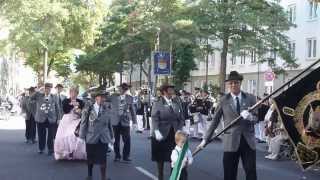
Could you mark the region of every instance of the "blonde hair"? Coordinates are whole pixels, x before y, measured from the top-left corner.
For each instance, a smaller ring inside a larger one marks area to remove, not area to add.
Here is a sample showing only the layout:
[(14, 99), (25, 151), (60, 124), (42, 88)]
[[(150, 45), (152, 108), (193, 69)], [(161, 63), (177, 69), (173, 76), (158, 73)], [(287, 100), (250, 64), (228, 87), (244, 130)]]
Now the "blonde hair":
[(187, 136), (189, 136), (184, 132), (180, 130), (178, 130), (175, 135), (175, 141), (177, 145), (180, 141), (183, 145), (187, 140)]
[(75, 91), (78, 95), (79, 93), (79, 86), (75, 85), (72, 85), (69, 90), (69, 92), (71, 91)]

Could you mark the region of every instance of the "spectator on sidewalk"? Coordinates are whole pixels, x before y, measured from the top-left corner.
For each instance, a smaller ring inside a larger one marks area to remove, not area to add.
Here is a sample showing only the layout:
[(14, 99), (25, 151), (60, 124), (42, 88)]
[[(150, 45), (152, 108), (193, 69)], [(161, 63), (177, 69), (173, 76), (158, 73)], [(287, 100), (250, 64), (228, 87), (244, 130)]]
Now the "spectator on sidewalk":
[[(269, 102), (270, 101), (266, 100), (259, 106), (258, 111), (258, 122), (255, 126), (255, 136), (257, 140), (258, 143), (261, 143), (266, 142), (265, 130), (266, 126), (265, 121), (264, 123), (265, 116), (267, 113), (270, 106), (269, 107)], [(264, 96), (267, 96), (269, 94), (264, 94)], [(258, 97), (258, 101), (262, 99)]]

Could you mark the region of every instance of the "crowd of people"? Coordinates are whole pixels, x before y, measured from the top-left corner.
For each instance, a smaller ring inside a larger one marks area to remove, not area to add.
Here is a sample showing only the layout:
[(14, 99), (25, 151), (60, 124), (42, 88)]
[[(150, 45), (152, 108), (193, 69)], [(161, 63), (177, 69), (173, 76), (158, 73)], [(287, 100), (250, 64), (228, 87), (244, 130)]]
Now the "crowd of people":
[[(199, 148), (204, 148), (215, 134), (237, 117), (240, 116), (244, 119), (223, 134), (224, 152), (223, 162), (225, 171), (225, 179), (236, 180), (238, 161), (241, 156), (248, 180), (256, 180), (255, 149), (256, 142), (264, 142), (268, 144), (270, 154), (265, 157), (274, 160), (279, 158), (281, 144), (287, 139), (285, 132), (279, 124), (276, 108), (267, 101), (263, 102), (256, 112), (247, 111), (248, 107), (252, 106), (261, 99), (240, 90), (242, 76), (236, 72), (232, 72), (226, 82), (230, 92), (226, 94), (220, 93), (218, 97), (213, 98), (207, 90), (196, 88), (194, 94), (188, 92), (184, 90), (177, 90), (174, 86), (166, 84), (161, 86), (156, 96), (152, 96), (147, 88), (141, 88), (131, 95), (130, 86), (126, 83), (122, 83), (116, 92), (109, 92), (99, 89), (91, 90), (86, 93), (86, 97), (79, 96), (79, 90), (77, 86), (70, 86), (68, 96), (63, 95), (64, 89), (63, 85), (59, 84), (55, 85), (56, 93), (52, 93), (53, 84), (45, 83), (44, 87), (30, 87), (20, 101), (22, 112), (25, 117), (26, 127), (25, 137), (28, 144), (34, 144), (38, 142), (38, 153), (42, 154), (46, 152), (49, 156), (53, 155), (57, 161), (62, 159), (71, 160), (86, 160), (88, 168), (88, 180), (92, 179), (94, 165), (100, 165), (101, 179), (107, 180), (106, 167), (107, 154), (114, 150), (114, 162), (123, 162), (128, 163), (132, 161), (130, 156), (131, 146), (131, 130), (134, 129), (138, 133), (142, 133), (146, 130), (150, 131), (151, 151), (151, 158), (156, 164), (158, 168), (158, 180), (164, 180), (164, 163), (169, 162), (174, 166), (185, 142), (189, 137), (200, 141)], [(187, 167), (191, 165), (193, 161), (190, 149), (186, 154), (180, 179), (184, 180), (188, 179)], [(124, 144), (121, 152), (120, 148), (121, 138)]]

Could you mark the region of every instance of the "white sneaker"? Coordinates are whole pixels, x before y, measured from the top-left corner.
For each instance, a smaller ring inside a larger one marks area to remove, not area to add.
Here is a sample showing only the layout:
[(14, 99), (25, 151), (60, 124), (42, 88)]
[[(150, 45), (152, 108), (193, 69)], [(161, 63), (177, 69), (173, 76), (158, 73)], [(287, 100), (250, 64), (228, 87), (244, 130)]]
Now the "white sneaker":
[(265, 158), (272, 160), (277, 160), (278, 159), (278, 155), (276, 154), (272, 154), (269, 156)]
[(264, 157), (267, 159), (269, 159), (269, 156), (270, 158), (272, 154), (270, 154)]

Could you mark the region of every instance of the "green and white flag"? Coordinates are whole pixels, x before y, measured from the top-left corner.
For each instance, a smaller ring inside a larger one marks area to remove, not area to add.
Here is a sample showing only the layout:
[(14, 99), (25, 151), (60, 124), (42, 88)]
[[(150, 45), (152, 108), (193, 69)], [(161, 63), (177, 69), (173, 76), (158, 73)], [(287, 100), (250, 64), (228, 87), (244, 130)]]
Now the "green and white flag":
[(183, 146), (182, 151), (181, 149), (181, 154), (180, 152), (177, 160), (172, 171), (171, 175), (169, 180), (179, 180), (180, 176), (183, 166), (183, 160), (186, 154), (189, 147), (188, 144), (188, 140)]

